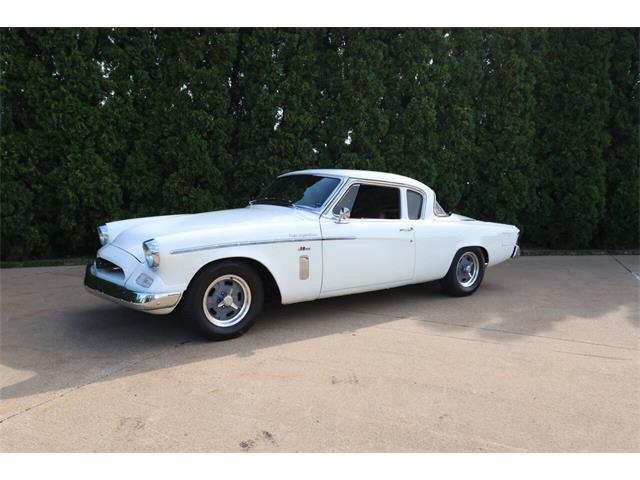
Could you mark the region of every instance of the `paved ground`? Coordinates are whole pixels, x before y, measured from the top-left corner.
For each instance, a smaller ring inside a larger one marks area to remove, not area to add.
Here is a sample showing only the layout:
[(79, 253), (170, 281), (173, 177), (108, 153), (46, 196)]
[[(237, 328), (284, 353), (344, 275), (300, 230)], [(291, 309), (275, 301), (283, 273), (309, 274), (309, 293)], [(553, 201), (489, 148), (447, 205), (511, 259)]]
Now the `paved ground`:
[(437, 285), (431, 284), (289, 306), (271, 306), (248, 336), (224, 343), (206, 343), (192, 336), (175, 317), (153, 317), (109, 304), (85, 293), (81, 286), (82, 266), (1, 270), (0, 391), (0, 451), (640, 451), (639, 257), (592, 257), (524, 257), (489, 270), (482, 287), (474, 296), (458, 300), (440, 295)]

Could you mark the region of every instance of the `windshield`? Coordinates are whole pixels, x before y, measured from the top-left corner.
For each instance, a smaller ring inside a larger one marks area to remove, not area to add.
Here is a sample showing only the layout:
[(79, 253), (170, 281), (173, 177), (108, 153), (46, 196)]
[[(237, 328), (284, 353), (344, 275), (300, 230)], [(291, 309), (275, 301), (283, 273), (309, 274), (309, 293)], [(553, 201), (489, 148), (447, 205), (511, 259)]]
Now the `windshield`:
[(297, 206), (311, 208), (318, 208), (322, 206), (336, 188), (340, 182), (337, 178), (317, 176), (318, 175), (290, 175), (277, 178), (259, 195), (253, 200), (252, 204), (268, 204), (290, 206)]

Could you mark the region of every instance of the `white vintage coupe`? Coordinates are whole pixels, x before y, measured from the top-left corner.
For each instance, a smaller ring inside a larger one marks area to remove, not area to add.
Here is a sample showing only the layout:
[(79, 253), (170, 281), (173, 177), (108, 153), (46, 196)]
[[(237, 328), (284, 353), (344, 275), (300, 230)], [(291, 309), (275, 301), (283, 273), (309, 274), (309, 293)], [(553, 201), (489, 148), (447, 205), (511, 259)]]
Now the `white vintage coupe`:
[(195, 214), (149, 217), (111, 222), (98, 228), (101, 246), (94, 262), (86, 268), (85, 285), (89, 292), (132, 308), (155, 314), (168, 314), (179, 306), (182, 315), (206, 337), (217, 340), (235, 337), (247, 331), (258, 316), (266, 296), (272, 296), (287, 304), (438, 280), (446, 293), (456, 296), (471, 295), (479, 286), (487, 268), (519, 255), (518, 239), (519, 231), (515, 226), (479, 221), (446, 212), (437, 202), (433, 190), (418, 181), (399, 175), (367, 171), (326, 169), (298, 171), (281, 175), (245, 208)]

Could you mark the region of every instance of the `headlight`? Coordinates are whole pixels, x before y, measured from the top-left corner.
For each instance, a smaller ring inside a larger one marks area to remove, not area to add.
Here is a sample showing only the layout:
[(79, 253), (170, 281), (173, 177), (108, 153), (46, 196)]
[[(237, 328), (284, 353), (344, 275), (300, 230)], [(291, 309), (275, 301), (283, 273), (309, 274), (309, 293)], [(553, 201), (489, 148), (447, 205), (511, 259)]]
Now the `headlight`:
[(101, 245), (104, 245), (108, 243), (109, 239), (109, 235), (108, 230), (106, 225), (102, 225), (102, 226), (97, 227), (98, 234)]
[(157, 242), (153, 239), (151, 239), (143, 242), (143, 247), (145, 258), (147, 263), (150, 268), (157, 268), (160, 263), (159, 248)]

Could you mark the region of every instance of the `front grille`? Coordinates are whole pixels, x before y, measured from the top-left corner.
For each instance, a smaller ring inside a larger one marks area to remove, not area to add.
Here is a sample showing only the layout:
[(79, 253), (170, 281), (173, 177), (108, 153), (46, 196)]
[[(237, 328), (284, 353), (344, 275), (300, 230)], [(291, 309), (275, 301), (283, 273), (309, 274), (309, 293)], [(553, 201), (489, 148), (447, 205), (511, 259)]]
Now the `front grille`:
[(111, 262), (107, 260), (97, 256), (96, 261), (96, 268), (106, 271), (111, 272), (122, 272), (122, 268)]

